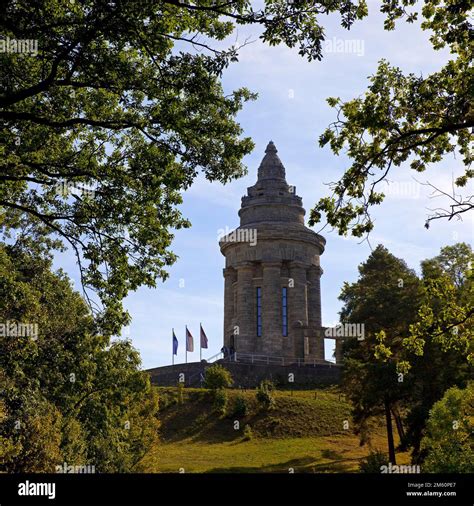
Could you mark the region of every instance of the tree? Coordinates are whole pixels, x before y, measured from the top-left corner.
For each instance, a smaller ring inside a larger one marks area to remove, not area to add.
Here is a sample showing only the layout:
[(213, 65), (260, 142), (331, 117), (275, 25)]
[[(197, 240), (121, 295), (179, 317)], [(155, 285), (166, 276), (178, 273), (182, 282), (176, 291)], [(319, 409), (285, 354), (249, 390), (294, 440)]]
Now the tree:
[(395, 419), (400, 436), (403, 437), (403, 429), (397, 405), (407, 396), (407, 379), (397, 374), (397, 363), (400, 358), (402, 338), (407, 336), (410, 323), (415, 319), (419, 303), (420, 292), (420, 283), (415, 273), (401, 260), (389, 253), (387, 249), (380, 244), (371, 254), (365, 263), (359, 265), (359, 279), (353, 284), (345, 283), (339, 298), (345, 303), (340, 313), (341, 324), (360, 324), (365, 326), (363, 336), (346, 336), (344, 344), (343, 387), (353, 404), (353, 416), (357, 430), (361, 435), (362, 442), (367, 441), (369, 434), (368, 422), (372, 416), (385, 415), (390, 463), (396, 464), (395, 448), (393, 434), (392, 419)]
[(472, 435), (474, 428), (472, 417), (474, 410), (474, 384), (470, 383), (464, 390), (456, 387), (448, 389), (442, 399), (435, 403), (431, 410), (427, 425), (426, 435), (422, 441), (422, 446), (427, 455), (423, 468), (424, 472), (445, 473), (474, 473), (474, 445)]
[[(270, 45), (283, 44), (298, 48), (301, 55), (311, 59), (321, 59), (324, 34), (317, 15), (338, 12), (346, 29), (366, 14), (365, 2), (339, 0), (332, 2), (264, 2), (262, 9), (254, 9), (249, 1), (218, 2), (207, 0), (193, 3), (181, 1), (137, 2), (86, 0), (80, 2), (8, 0), (1, 5), (0, 26), (6, 48), (0, 59), (0, 226), (7, 237), (9, 232), (38, 233), (57, 239), (76, 255), (84, 293), (97, 314), (104, 333), (115, 334), (129, 320), (121, 302), (128, 292), (142, 285), (154, 287), (157, 279), (166, 279), (168, 267), (177, 259), (170, 249), (174, 230), (191, 226), (178, 209), (183, 193), (193, 182), (200, 170), (211, 181), (227, 182), (245, 173), (241, 160), (254, 146), (249, 138), (243, 138), (235, 117), (245, 102), (256, 97), (244, 87), (225, 95), (219, 79), (227, 66), (238, 59), (238, 47), (221, 48), (238, 25), (253, 24), (262, 27), (261, 38)], [(11, 42), (37, 41), (37, 51), (14, 52)]]
[(328, 223), (344, 235), (350, 232), (353, 236), (360, 237), (370, 232), (374, 225), (370, 215), (370, 208), (384, 200), (383, 185), (390, 171), (406, 162), (417, 173), (424, 172), (429, 165), (439, 161), (448, 154), (458, 152), (466, 168), (456, 179), (452, 194), (434, 187), (438, 194), (448, 196), (450, 200), (449, 210), (439, 209), (427, 218), (425, 226), (429, 227), (431, 221), (442, 218), (461, 218), (463, 214), (474, 209), (474, 195), (463, 196), (455, 192), (465, 187), (474, 174), (471, 168), (472, 159), (471, 130), (474, 125), (474, 112), (472, 98), (474, 77), (470, 68), (472, 57), (470, 11), (472, 4), (467, 1), (455, 1), (427, 0), (423, 2), (416, 0), (382, 0), (381, 11), (386, 14), (385, 28), (393, 31), (397, 20), (405, 18), (410, 24), (422, 16), (421, 29), (431, 31), (430, 39), (435, 51), (447, 47), (453, 57), (444, 67), (428, 76), (404, 75), (401, 70), (382, 60), (376, 72), (370, 79), (371, 84), (363, 96), (344, 103), (338, 98), (328, 98), (328, 104), (337, 110), (337, 118), (319, 138), (320, 147), (328, 145), (336, 155), (345, 147), (352, 163), (340, 180), (331, 185), (332, 195), (320, 199), (310, 214), (310, 224), (319, 223), (324, 212)]
[(464, 243), (443, 247), (438, 256), (422, 262), (422, 275), (417, 314), (409, 323), (409, 327), (401, 342), (391, 343), (386, 337), (385, 333), (379, 333), (376, 354), (388, 365), (396, 357), (395, 365), (397, 374), (407, 378), (407, 387), (405, 391), (405, 419), (404, 444), (412, 448), (412, 459), (418, 464), (423, 463), (427, 453), (420, 447), (430, 410), (434, 403), (440, 400), (447, 389), (455, 385), (463, 388), (472, 375), (474, 336), (472, 309), (472, 263), (474, 259), (471, 247)]
[(468, 380), (472, 378), (474, 358), (474, 324), (472, 300), (473, 281), (472, 274), (472, 263), (474, 259), (471, 247), (463, 242), (442, 248), (440, 254), (433, 258), (422, 262), (422, 277), (423, 289), (422, 300), (416, 320), (411, 324), (409, 334), (403, 341), (403, 359), (398, 364), (399, 371), (405, 372), (409, 371), (412, 379), (406, 421), (407, 428), (406, 441), (413, 449), (412, 457), (417, 463), (422, 463), (426, 455), (421, 446), (421, 441), (430, 411), (434, 403), (440, 400), (447, 389), (453, 386), (465, 387)]
[(474, 287), (474, 255), (470, 246), (464, 243), (442, 248), (440, 255), (431, 260), (425, 261), (422, 265), (425, 285), (424, 302), (420, 309), (418, 321), (410, 329), (410, 337), (404, 343), (418, 355), (422, 355), (425, 342), (430, 339), (439, 344), (444, 351), (452, 348), (460, 352), (467, 361), (474, 365), (474, 305), (473, 301)]
[[(245, 102), (256, 97), (245, 87), (225, 96), (219, 80), (225, 68), (238, 59), (238, 46), (225, 47), (225, 39), (241, 25), (255, 25), (261, 28), (260, 38), (269, 45), (286, 44), (310, 60), (321, 60), (325, 33), (319, 16), (336, 13), (345, 29), (369, 14), (365, 0), (308, 1), (267, 0), (257, 9), (247, 0), (220, 3), (204, 0), (193, 4), (176, 0), (157, 2), (133, 2), (90, 0), (78, 2), (10, 0), (2, 4), (0, 21), (6, 49), (0, 61), (0, 148), (2, 173), (0, 177), (0, 228), (4, 234), (39, 231), (58, 240), (76, 255), (85, 296), (101, 318), (97, 320), (106, 334), (117, 333), (129, 318), (120, 303), (129, 291), (167, 277), (167, 268), (177, 259), (170, 249), (174, 230), (191, 225), (178, 209), (183, 191), (190, 187), (200, 170), (211, 181), (226, 182), (245, 173), (241, 158), (252, 150), (252, 141), (244, 137), (234, 118)], [(351, 130), (370, 129), (370, 135), (376, 135), (371, 152), (377, 153), (387, 131), (396, 136), (400, 128), (402, 141), (414, 135), (423, 152), (421, 157), (435, 158), (450, 150), (445, 137), (455, 132), (466, 160), (469, 156), (465, 148), (468, 119), (464, 119), (469, 78), (465, 77), (468, 25), (465, 1), (445, 8), (441, 1), (429, 0), (423, 11), (427, 28), (432, 29), (435, 48), (447, 42), (459, 57), (454, 64), (419, 90), (417, 79), (408, 79), (405, 88), (396, 84), (395, 70), (387, 78), (383, 67), (359, 120), (349, 123), (358, 104), (345, 107), (349, 120), (346, 136), (351, 137), (354, 152), (365, 152), (353, 139)], [(345, 232), (352, 217), (367, 214), (368, 207), (344, 205), (344, 184), (349, 188), (349, 198), (362, 198), (366, 169), (355, 166), (338, 188), (337, 207), (330, 198), (311, 213), (311, 223), (318, 221), (321, 210), (327, 210), (329, 222)], [(414, 0), (383, 0), (382, 9), (387, 15), (387, 28), (393, 28), (395, 20), (406, 15)], [(10, 49), (10, 42), (37, 41), (39, 50), (20, 53)], [(377, 203), (382, 198), (372, 192), (366, 205)], [(385, 99), (392, 87), (401, 92), (392, 100)], [(425, 150), (423, 144), (429, 144), (431, 129), (437, 144)], [(358, 235), (372, 227), (361, 225), (353, 230)], [(415, 118), (427, 111), (419, 128)], [(334, 150), (344, 141), (344, 133), (333, 145)], [(406, 87), (408, 98), (397, 106)], [(439, 110), (446, 111), (446, 118), (436, 119)], [(334, 137), (324, 133), (323, 144)], [(374, 166), (384, 164), (382, 153)], [(469, 174), (458, 182), (465, 185)], [(406, 122), (405, 111), (412, 111)], [(440, 98), (435, 95), (446, 88)]]
[(458, 298), (465, 300), (469, 299), (472, 288), (472, 280), (471, 273), (474, 267), (474, 254), (470, 245), (465, 243), (456, 243), (455, 245), (443, 247), (438, 255), (434, 258), (423, 262), (422, 267), (427, 276), (433, 273), (439, 275), (445, 274), (448, 278), (458, 291)]
[(50, 257), (27, 241), (30, 248), (0, 244), (0, 320), (2, 327), (0, 334), (0, 355), (1, 405), (4, 412), (0, 425), (0, 437), (9, 441), (10, 449), (2, 460), (0, 471), (17, 472), (54, 472), (56, 466), (65, 462), (69, 465), (95, 465), (98, 472), (128, 471), (136, 469), (142, 456), (156, 438), (159, 424), (155, 416), (157, 409), (157, 395), (150, 385), (150, 378), (140, 367), (139, 354), (128, 341), (117, 340), (111, 343), (108, 338), (96, 332), (93, 319), (84, 300), (72, 289), (69, 279), (62, 272), (52, 273)]

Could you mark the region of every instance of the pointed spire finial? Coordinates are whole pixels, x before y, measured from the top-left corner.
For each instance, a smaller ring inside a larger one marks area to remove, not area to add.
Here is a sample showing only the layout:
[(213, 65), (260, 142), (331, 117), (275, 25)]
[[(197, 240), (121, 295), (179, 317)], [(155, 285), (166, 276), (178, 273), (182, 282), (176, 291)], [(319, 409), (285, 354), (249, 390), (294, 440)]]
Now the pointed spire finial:
[(270, 141), (267, 146), (265, 150), (265, 155), (259, 167), (258, 172), (258, 180), (260, 181), (266, 179), (276, 179), (285, 180), (285, 169), (282, 163), (277, 154), (277, 150), (273, 142), (274, 141)]
[(275, 155), (278, 151), (272, 140), (271, 139), (266, 148), (265, 153), (275, 153)]

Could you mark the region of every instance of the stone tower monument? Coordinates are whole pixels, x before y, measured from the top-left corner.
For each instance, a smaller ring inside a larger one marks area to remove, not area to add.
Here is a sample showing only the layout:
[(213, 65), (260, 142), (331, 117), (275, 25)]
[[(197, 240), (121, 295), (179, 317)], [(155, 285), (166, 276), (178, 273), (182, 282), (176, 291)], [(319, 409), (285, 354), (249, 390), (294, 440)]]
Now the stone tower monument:
[(301, 197), (297, 196), (295, 189), (286, 182), (285, 169), (277, 154), (276, 146), (270, 141), (258, 171), (257, 184), (248, 188), (248, 195), (243, 197), (239, 213), (240, 227), (220, 239), (220, 249), (226, 260), (224, 272), (225, 284), (224, 307), (224, 345), (235, 350), (239, 356), (253, 356), (280, 357), (286, 364), (297, 360), (324, 361), (324, 340), (321, 326), (320, 257), (324, 250), (325, 239), (304, 225), (304, 211)]

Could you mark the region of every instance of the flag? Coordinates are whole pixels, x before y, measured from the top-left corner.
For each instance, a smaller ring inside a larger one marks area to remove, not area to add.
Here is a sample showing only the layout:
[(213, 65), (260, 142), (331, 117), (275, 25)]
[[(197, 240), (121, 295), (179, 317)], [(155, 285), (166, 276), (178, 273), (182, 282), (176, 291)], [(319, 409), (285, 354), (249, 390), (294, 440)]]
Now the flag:
[(208, 347), (208, 339), (202, 327), (202, 325), (200, 325), (200, 338), (201, 348), (207, 349)]
[(175, 334), (173, 329), (173, 355), (177, 355), (178, 347), (178, 340)]
[(191, 352), (195, 351), (194, 350), (194, 344), (193, 337), (190, 332), (186, 326), (186, 351)]

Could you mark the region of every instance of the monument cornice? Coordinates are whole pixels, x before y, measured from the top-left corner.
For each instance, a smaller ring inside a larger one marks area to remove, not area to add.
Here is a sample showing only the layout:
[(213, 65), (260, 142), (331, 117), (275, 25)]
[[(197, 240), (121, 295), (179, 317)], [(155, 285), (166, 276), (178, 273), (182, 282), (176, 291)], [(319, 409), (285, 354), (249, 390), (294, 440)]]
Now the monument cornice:
[[(317, 246), (320, 250), (321, 255), (324, 252), (326, 241), (324, 237), (309, 229), (303, 225), (293, 225), (283, 222), (259, 222), (251, 224), (246, 224), (243, 228), (253, 228), (257, 230), (256, 239), (256, 244), (250, 247), (257, 247), (260, 241), (274, 240), (300, 242)], [(224, 237), (219, 243), (221, 252), (223, 253), (233, 247), (244, 244), (244, 241), (226, 241)]]

